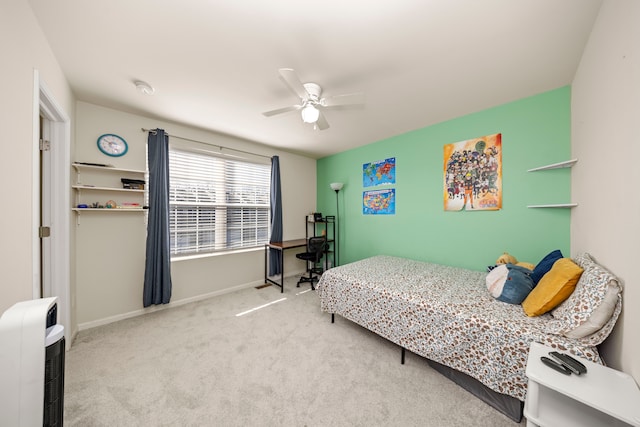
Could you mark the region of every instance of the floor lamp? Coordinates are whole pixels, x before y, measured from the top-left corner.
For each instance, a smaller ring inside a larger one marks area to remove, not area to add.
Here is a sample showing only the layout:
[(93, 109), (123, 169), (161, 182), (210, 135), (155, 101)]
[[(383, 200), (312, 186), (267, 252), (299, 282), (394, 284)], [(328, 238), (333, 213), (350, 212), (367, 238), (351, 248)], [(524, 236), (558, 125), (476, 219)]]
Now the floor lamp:
[(334, 245), (335, 247), (335, 266), (339, 265), (339, 225), (339, 200), (338, 195), (339, 191), (343, 188), (344, 184), (339, 182), (335, 182), (330, 184), (330, 188), (335, 191), (336, 195), (336, 232)]

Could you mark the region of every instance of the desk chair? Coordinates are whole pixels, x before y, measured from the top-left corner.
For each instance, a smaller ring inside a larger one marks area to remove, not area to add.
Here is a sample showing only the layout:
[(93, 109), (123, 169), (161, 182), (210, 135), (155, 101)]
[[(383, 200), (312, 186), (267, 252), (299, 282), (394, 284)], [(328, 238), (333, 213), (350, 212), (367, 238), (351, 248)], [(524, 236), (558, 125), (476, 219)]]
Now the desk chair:
[[(312, 264), (308, 268), (309, 276), (302, 276), (296, 285), (299, 287), (300, 283), (309, 282), (311, 283), (311, 289), (315, 291), (314, 282), (319, 281), (319, 276), (323, 271), (321, 263), (323, 255), (327, 248), (326, 237), (322, 236), (318, 236), (309, 238), (307, 244), (307, 252), (295, 254), (297, 258)], [(320, 263), (319, 267), (316, 265)]]

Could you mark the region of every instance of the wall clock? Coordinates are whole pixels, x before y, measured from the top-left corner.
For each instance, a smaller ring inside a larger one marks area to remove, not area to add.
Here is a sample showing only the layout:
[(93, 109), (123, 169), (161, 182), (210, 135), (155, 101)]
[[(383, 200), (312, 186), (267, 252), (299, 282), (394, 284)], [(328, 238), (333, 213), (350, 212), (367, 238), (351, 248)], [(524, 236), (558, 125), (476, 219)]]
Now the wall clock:
[(128, 146), (125, 140), (121, 137), (117, 135), (113, 134), (102, 134), (97, 140), (97, 145), (101, 152), (109, 156), (116, 157), (122, 156), (126, 154), (128, 150)]

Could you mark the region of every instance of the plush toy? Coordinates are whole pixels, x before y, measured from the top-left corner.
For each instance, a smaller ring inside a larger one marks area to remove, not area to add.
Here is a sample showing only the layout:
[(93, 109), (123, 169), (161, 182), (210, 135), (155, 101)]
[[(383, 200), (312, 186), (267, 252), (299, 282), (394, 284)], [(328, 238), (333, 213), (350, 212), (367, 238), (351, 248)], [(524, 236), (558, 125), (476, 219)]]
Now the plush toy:
[(505, 251), (496, 261), (496, 264), (512, 264), (516, 265), (532, 270), (536, 267), (532, 264), (527, 262), (518, 262), (516, 258)]
[(496, 264), (515, 264), (518, 262), (516, 258), (505, 251), (496, 261)]

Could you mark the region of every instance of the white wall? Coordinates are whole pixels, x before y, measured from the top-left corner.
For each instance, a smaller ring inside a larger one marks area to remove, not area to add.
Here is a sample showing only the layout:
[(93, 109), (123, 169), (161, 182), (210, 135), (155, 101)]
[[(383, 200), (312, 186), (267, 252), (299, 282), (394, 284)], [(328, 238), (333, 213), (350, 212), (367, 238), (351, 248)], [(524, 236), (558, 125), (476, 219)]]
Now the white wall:
[[(284, 240), (305, 237), (304, 216), (314, 210), (316, 201), (316, 160), (235, 138), (127, 113), (78, 101), (76, 109), (76, 130), (77, 142), (73, 160), (83, 162), (108, 163), (120, 168), (144, 170), (147, 134), (140, 129), (164, 128), (169, 134), (269, 156), (276, 155), (280, 156), (283, 209)], [(146, 230), (143, 213), (81, 213), (76, 230), (77, 257), (76, 262), (77, 290), (77, 314), (80, 328), (90, 327), (153, 309), (143, 310), (142, 303)], [(264, 250), (260, 250), (172, 262), (172, 304), (189, 301), (243, 287), (262, 284), (264, 272)], [(114, 158), (103, 155), (96, 146), (97, 137), (105, 133), (116, 133), (128, 141), (129, 151), (124, 157)], [(287, 254), (285, 267), (286, 273), (303, 272), (304, 264), (294, 258), (295, 250)], [(265, 291), (278, 295), (279, 288), (273, 288)]]
[(572, 199), (580, 205), (572, 210), (571, 246), (573, 255), (585, 250), (624, 281), (623, 311), (614, 332), (601, 348), (605, 360), (612, 366), (629, 373), (640, 383), (640, 341), (637, 334), (640, 329), (640, 312), (636, 306), (640, 304), (640, 281), (637, 269), (640, 237), (640, 195), (637, 187), (640, 182), (640, 138), (639, 134), (640, 112), (640, 13), (640, 2), (636, 0), (606, 0), (603, 4), (584, 53), (572, 87), (572, 154), (580, 160), (572, 170)]
[(2, 187), (3, 208), (0, 212), (0, 268), (2, 275), (0, 282), (0, 314), (17, 302), (33, 298), (33, 260), (32, 235), (34, 231), (32, 216), (34, 205), (32, 196), (33, 178), (38, 172), (33, 168), (36, 146), (34, 140), (34, 69), (38, 70), (40, 77), (55, 98), (57, 103), (70, 118), (74, 115), (74, 96), (27, 2), (23, 0), (1, 0), (0, 5), (0, 52), (2, 56), (2, 68), (0, 72), (0, 121), (2, 132), (0, 143), (4, 153), (0, 156), (0, 180)]

